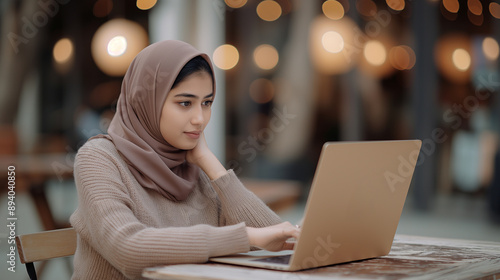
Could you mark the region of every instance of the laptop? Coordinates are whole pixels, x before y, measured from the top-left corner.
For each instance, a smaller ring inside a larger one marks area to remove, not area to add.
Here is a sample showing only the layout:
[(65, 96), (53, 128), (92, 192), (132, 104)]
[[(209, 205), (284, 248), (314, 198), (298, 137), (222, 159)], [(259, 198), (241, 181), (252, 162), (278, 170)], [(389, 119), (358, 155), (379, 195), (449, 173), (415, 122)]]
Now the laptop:
[(287, 271), (294, 271), (384, 256), (390, 252), (396, 231), (421, 148), (421, 140), (405, 140), (399, 141), (335, 142), (328, 142), (323, 145), (304, 212), (301, 234), (292, 250), (273, 252), (262, 250), (241, 254), (209, 258), (214, 262), (240, 265)]

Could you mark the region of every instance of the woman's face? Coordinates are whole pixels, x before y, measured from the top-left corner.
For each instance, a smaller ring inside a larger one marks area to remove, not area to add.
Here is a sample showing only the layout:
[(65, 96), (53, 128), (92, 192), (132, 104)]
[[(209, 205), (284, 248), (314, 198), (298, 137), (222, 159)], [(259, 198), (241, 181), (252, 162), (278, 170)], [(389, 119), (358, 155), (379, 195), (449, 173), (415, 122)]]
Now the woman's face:
[(188, 76), (174, 87), (168, 94), (163, 107), (160, 120), (160, 130), (163, 137), (167, 142), (176, 148), (184, 150), (189, 150), (194, 148), (197, 144), (201, 134), (210, 120), (211, 114), (211, 107), (213, 100), (213, 83), (210, 74), (200, 70)]

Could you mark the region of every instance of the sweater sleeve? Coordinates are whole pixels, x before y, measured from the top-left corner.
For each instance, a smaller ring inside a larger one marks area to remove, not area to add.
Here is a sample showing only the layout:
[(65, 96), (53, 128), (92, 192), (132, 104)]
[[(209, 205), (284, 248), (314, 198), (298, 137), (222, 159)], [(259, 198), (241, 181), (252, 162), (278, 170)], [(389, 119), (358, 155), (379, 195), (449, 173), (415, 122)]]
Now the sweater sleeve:
[(213, 181), (212, 184), (218, 195), (221, 203), (222, 217), (225, 225), (232, 225), (244, 222), (247, 226), (254, 227), (264, 227), (277, 224), (282, 222), (281, 218), (275, 213), (260, 199), (253, 193), (246, 188), (237, 177), (232, 170), (229, 170), (227, 174)]
[(71, 216), (71, 222), (80, 237), (104, 258), (127, 277), (139, 277), (144, 268), (158, 265), (180, 263), (199, 263), (206, 262), (209, 257), (249, 251), (250, 247), (244, 223), (223, 227), (215, 227), (203, 224), (186, 227), (153, 228), (145, 225), (138, 220), (130, 207), (133, 203), (124, 184), (121, 180), (120, 172), (110, 156), (104, 151), (94, 147), (85, 146), (80, 149), (75, 162), (75, 178), (79, 199), (79, 205), (77, 211)]

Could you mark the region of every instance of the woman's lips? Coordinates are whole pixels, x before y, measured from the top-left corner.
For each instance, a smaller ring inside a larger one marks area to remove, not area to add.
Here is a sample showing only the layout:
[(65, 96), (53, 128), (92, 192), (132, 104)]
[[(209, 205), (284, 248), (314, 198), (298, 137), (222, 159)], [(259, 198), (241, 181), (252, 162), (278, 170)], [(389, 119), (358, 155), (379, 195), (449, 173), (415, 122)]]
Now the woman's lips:
[(193, 139), (197, 139), (199, 138), (201, 133), (199, 132), (185, 132), (185, 134), (189, 137)]

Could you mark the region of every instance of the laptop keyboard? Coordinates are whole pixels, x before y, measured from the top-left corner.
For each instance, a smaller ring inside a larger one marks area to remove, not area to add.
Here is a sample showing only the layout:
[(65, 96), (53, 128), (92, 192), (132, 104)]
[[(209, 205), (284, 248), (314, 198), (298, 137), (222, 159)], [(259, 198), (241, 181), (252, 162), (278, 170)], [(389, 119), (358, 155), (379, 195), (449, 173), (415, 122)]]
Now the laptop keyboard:
[(289, 264), (290, 260), (291, 254), (287, 255), (283, 255), (271, 257), (257, 259), (251, 260), (254, 261), (263, 262), (281, 264)]

